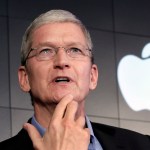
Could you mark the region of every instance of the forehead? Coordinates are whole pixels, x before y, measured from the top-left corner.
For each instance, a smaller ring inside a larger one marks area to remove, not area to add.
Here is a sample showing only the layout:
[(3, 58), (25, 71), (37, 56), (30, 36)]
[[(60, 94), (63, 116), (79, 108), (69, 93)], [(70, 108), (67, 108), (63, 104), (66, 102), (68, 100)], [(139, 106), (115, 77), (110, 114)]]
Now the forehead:
[(39, 27), (33, 32), (32, 37), (32, 44), (36, 45), (43, 42), (49, 42), (63, 45), (64, 44), (68, 44), (72, 42), (75, 43), (79, 43), (83, 45), (87, 45), (87, 42), (84, 34), (81, 28), (78, 24), (67, 22), (63, 23), (53, 23), (45, 24)]

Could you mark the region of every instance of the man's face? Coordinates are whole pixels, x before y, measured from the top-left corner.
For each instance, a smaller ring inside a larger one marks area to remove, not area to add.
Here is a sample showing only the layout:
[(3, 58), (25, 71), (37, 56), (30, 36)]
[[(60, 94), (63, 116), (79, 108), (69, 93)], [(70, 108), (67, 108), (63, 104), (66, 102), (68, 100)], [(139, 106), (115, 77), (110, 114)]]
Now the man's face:
[[(27, 60), (26, 64), (26, 68), (20, 69), (19, 74), (25, 77), (20, 78), (27, 81), (20, 81), (21, 86), (24, 91), (29, 91), (30, 89), (35, 100), (39, 100), (45, 103), (53, 102), (58, 103), (61, 99), (63, 97), (68, 94), (73, 94), (74, 100), (79, 101), (84, 101), (90, 89), (95, 89), (97, 83), (98, 73), (96, 65), (91, 65), (91, 57), (85, 56), (81, 59), (74, 59), (69, 57), (63, 48), (60, 48), (57, 53), (52, 59), (44, 61), (40, 61), (33, 57)], [(44, 43), (50, 43), (51, 46), (58, 47), (62, 47), (66, 48), (70, 45), (81, 45), (87, 49), (87, 43), (83, 33), (79, 26), (75, 24), (71, 23), (55, 23), (53, 24), (49, 24), (43, 25), (34, 31), (32, 38), (32, 48), (37, 47), (40, 45), (44, 45)], [(35, 51), (33, 50), (29, 56)], [(25, 73), (20, 73), (23, 71)]]

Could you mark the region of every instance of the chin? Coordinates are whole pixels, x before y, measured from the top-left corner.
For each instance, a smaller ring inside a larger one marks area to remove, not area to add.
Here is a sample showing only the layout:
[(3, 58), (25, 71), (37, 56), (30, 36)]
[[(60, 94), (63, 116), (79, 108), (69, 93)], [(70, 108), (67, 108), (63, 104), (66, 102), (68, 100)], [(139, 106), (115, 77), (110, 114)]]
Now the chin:
[(71, 91), (65, 90), (67, 91), (64, 90), (60, 92), (59, 90), (59, 92), (57, 91), (53, 94), (52, 99), (53, 99), (55, 103), (59, 103), (63, 97), (64, 97), (69, 94), (73, 95), (73, 100), (77, 101), (78, 102), (83, 101), (85, 98), (85, 96), (80, 93), (76, 90), (77, 91), (73, 90), (75, 91)]
[(53, 100), (57, 103), (59, 103), (62, 99), (64, 97), (70, 93), (61, 93), (63, 94), (58, 94), (53, 96)]

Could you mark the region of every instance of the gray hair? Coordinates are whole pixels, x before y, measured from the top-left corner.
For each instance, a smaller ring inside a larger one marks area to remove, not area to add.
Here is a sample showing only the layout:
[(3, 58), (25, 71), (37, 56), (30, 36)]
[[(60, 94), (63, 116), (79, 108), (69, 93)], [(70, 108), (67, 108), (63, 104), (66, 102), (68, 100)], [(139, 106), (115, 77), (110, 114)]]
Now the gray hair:
[[(21, 53), (21, 65), (25, 65), (26, 64), (26, 60), (30, 51), (32, 43), (32, 35), (35, 30), (41, 26), (45, 24), (52, 23), (67, 22), (71, 22), (76, 24), (80, 26), (84, 34), (87, 41), (87, 44), (88, 48), (92, 50), (93, 45), (92, 44), (91, 38), (89, 33), (85, 26), (83, 24), (76, 16), (69, 12), (64, 10), (51, 10), (47, 12), (42, 14), (33, 21), (29, 26), (25, 32), (22, 40)], [(92, 63), (94, 63), (93, 57), (93, 53), (91, 57)]]

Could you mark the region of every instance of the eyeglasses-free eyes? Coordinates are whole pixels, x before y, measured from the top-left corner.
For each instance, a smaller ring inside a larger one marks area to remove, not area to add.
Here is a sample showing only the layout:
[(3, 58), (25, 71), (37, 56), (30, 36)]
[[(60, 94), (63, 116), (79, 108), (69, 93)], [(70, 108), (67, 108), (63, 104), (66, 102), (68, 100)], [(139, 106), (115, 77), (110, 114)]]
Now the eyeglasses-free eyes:
[[(57, 53), (60, 48), (61, 50), (61, 48), (65, 50), (66, 54), (70, 57), (76, 59), (80, 59), (86, 56), (90, 57), (91, 55), (91, 49), (82, 48), (74, 47), (70, 47), (66, 48), (62, 47), (56, 47), (58, 48), (47, 46), (41, 46), (37, 48), (31, 48), (31, 49), (28, 54), (26, 60), (31, 58), (33, 57), (37, 57), (35, 58), (39, 61), (44, 61), (52, 59)], [(33, 50), (33, 54), (30, 55), (30, 54)]]

